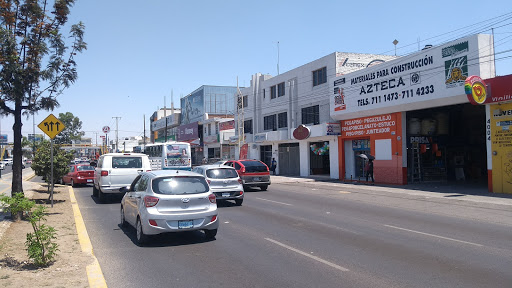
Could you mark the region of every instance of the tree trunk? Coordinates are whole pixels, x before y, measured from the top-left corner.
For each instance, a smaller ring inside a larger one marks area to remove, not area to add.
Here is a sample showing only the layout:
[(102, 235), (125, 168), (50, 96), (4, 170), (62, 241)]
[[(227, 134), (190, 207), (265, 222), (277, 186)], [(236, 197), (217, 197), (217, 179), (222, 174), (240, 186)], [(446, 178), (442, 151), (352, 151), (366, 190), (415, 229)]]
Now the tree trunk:
[(22, 103), (21, 101), (16, 101), (15, 108), (14, 118), (13, 133), (14, 138), (13, 141), (14, 145), (13, 151), (12, 182), (12, 194), (19, 192), (23, 192), (22, 179), (22, 149), (21, 145), (22, 139), (22, 107), (21, 109)]

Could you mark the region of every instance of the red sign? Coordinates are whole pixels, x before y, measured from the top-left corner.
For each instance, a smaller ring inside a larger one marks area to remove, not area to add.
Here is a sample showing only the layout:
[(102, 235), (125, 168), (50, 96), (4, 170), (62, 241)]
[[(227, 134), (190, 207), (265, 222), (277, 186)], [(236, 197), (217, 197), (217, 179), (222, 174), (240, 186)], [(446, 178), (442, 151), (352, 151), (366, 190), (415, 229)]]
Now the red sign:
[(247, 159), (248, 149), (248, 144), (244, 144), (244, 145), (240, 147), (240, 150), (239, 159)]
[(304, 125), (300, 125), (294, 130), (293, 135), (293, 137), (298, 140), (302, 140), (307, 139), (310, 135), (310, 129)]
[[(512, 75), (507, 75), (505, 76), (496, 77), (488, 79), (485, 79), (485, 82), (481, 81), (477, 81), (479, 77), (477, 78), (474, 76), (469, 77), (468, 79), (473, 79), (473, 83), (466, 83), (465, 87), (467, 95), (470, 102), (475, 105), (479, 104), (483, 105), (487, 104), (512, 101), (512, 85), (509, 84), (512, 83)], [(473, 88), (472, 90), (469, 90), (469, 86)], [(477, 94), (475, 99), (474, 94)], [(482, 89), (485, 87), (487, 89)], [(471, 93), (467, 93), (469, 91)]]
[(223, 122), (219, 123), (219, 130), (221, 131), (225, 130), (234, 129), (235, 127), (235, 121), (233, 120), (231, 121)]

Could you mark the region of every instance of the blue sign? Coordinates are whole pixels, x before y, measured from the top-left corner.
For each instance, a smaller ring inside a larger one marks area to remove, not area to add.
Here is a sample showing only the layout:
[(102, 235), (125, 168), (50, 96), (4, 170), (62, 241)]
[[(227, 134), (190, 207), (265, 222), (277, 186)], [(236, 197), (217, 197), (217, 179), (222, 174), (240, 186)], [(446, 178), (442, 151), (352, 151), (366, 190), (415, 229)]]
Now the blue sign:
[(0, 134), (0, 144), (8, 144), (8, 135), (6, 134)]

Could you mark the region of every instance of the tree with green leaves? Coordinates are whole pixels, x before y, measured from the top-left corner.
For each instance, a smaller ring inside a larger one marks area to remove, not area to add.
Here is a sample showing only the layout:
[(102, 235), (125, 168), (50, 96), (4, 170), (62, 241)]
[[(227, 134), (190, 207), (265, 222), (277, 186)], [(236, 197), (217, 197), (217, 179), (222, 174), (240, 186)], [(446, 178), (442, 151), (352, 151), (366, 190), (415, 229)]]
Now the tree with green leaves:
[[(37, 147), (37, 149), (31, 167), (34, 171), (36, 175), (41, 176), (45, 179), (47, 183), (50, 183), (51, 173), (51, 142), (47, 140), (43, 140)], [(73, 153), (61, 149), (60, 145), (55, 144), (53, 147), (53, 177), (54, 181), (60, 180), (64, 175), (68, 173), (69, 169), (70, 162), (74, 159)]]
[(23, 192), (22, 181), (22, 115), (27, 117), (42, 109), (49, 111), (59, 106), (57, 98), (63, 91), (74, 83), (78, 76), (74, 56), (86, 49), (86, 44), (83, 39), (85, 26), (82, 22), (71, 26), (68, 41), (62, 33), (63, 29), (68, 20), (68, 15), (76, 0), (0, 0), (0, 113), (4, 115), (10, 115), (14, 116), (13, 135), (13, 158), (12, 191)]
[(72, 140), (80, 140), (82, 136), (84, 136), (86, 132), (81, 131), (82, 127), (82, 122), (79, 118), (74, 116), (70, 111), (65, 113), (60, 113), (58, 119), (63, 123), (65, 128), (54, 138), (55, 143), (60, 144), (72, 144)]

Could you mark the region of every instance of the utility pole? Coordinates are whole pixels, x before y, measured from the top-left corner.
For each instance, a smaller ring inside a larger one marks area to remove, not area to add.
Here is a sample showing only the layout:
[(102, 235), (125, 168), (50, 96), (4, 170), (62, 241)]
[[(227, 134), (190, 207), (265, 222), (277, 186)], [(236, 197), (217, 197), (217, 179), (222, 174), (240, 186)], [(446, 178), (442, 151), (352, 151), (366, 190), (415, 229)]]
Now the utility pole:
[(118, 122), (120, 118), (121, 120), (121, 117), (113, 117), (111, 118), (116, 119), (116, 149), (115, 153), (116, 152), (119, 150), (118, 146), (119, 148), (118, 143)]
[(145, 113), (143, 116), (144, 129), (143, 142), (144, 146), (144, 150), (145, 152), (146, 140), (146, 133), (145, 118)]

